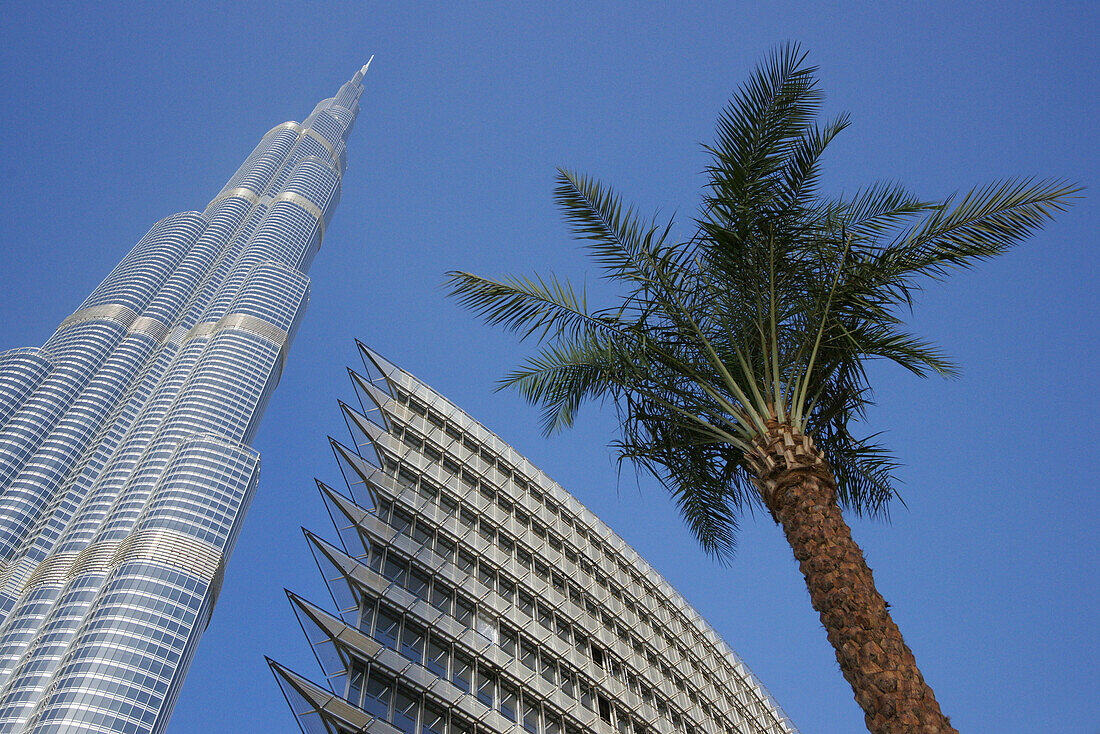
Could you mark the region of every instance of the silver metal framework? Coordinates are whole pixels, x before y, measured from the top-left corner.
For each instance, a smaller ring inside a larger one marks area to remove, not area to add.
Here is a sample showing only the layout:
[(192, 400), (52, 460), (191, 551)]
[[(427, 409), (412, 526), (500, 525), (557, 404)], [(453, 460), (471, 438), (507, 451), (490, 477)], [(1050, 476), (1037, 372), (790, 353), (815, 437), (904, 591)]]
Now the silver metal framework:
[(42, 347), (0, 353), (0, 732), (145, 734), (164, 730), (198, 641), (210, 618), (224, 571), (258, 481), (259, 457), (250, 445), (309, 299), (308, 270), (338, 201), (346, 157), (345, 143), (358, 113), (365, 67), (305, 120), (272, 128), (204, 211), (178, 213), (158, 222)]
[(268, 661), (305, 734), (362, 732), (420, 734), (580, 734), (793, 734), (795, 728), (735, 653), (657, 571), (576, 499), (487, 429), (421, 382), (360, 343), (366, 376), (349, 370), (360, 408), (340, 403), (352, 438), (351, 446), (329, 439), (351, 496), (317, 482), (341, 540), (339, 547), (305, 532), (339, 614), (333, 615), (288, 591), (290, 601), (326, 677), (324, 686)]

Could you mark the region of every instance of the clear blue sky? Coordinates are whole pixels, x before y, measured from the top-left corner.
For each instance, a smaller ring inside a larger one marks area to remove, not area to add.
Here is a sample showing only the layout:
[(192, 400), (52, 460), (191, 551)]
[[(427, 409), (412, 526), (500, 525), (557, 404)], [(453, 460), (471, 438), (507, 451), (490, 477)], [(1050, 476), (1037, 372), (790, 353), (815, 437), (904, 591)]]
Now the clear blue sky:
[(510, 336), (485, 328), (442, 295), (441, 273), (455, 267), (486, 273), (549, 271), (593, 284), (594, 275), (551, 202), (555, 166), (570, 166), (610, 182), (644, 211), (693, 212), (714, 120), (728, 97), (766, 51), (785, 40), (799, 40), (819, 65), (830, 111), (850, 110), (853, 122), (828, 157), (827, 189), (846, 192), (874, 179), (897, 179), (930, 198), (1009, 175), (1065, 176), (1092, 187), (1076, 207), (1011, 255), (926, 290), (912, 322), (962, 362), (965, 376), (955, 382), (921, 381), (889, 368), (874, 369), (879, 402), (867, 430), (884, 431), (903, 462), (904, 500), (891, 525), (853, 521), (877, 582), (944, 709), (963, 732), (1100, 731), (1100, 580), (1096, 454), (1098, 300), (1097, 7), (1096, 3), (905, 3), (903, 11), (859, 3), (720, 3), (692, 5), (462, 4), (465, 8), (384, 3), (235, 2), (133, 5), (6, 3), (0, 34), (0, 168), (0, 349), (42, 343), (154, 221), (174, 211), (203, 208), (265, 131), (281, 121), (303, 118), (373, 54), (341, 202), (312, 271), (313, 301), (256, 443), (264, 458), (261, 485), (171, 725), (171, 733), (298, 731), (264, 662), (265, 653), (313, 677), (318, 669), (282, 592), (284, 585), (319, 602), (327, 597), (298, 527), (332, 532), (311, 477), (339, 480), (325, 436), (344, 432), (335, 399), (353, 397), (345, 372), (358, 336), (453, 399), (557, 479), (639, 549), (729, 640), (805, 733), (861, 731), (862, 716), (841, 676), (781, 532), (765, 517), (746, 522), (736, 563), (725, 570), (704, 559), (652, 482), (617, 477), (605, 446), (613, 433), (608, 414), (589, 409), (579, 429), (547, 441), (538, 434), (535, 413), (512, 394), (493, 394), (494, 380), (522, 354)]

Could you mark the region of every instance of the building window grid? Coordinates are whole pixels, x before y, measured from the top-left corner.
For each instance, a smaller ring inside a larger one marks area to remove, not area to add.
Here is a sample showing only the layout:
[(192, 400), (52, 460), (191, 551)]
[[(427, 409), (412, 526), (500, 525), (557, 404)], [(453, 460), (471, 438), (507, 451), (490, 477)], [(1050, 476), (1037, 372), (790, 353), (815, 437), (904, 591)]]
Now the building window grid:
[[(546, 610), (545, 605), (539, 605), (537, 618), (547, 629), (552, 631), (555, 625), (545, 623), (549, 618), (549, 614)], [(616, 676), (623, 684), (628, 684), (628, 679), (624, 678), (621, 672)], [(529, 616), (535, 617), (534, 610), (535, 606), (533, 602), (531, 604), (532, 612)], [(612, 673), (616, 672), (616, 668), (610, 668)], [(616, 661), (614, 664), (616, 667), (619, 665)], [(521, 600), (521, 610), (523, 603)], [(558, 629), (560, 633), (560, 624)]]
[[(672, 628), (676, 634), (682, 634), (687, 630), (694, 632), (698, 632), (698, 625), (701, 620), (696, 613), (677, 598), (674, 598), (675, 603), (672, 607), (671, 611), (667, 609), (660, 609), (662, 621), (672, 624)], [(606, 554), (609, 558), (612, 557), (612, 551), (616, 551), (624, 556), (629, 564), (637, 559), (637, 554), (632, 552), (619, 540), (610, 536), (605, 528), (598, 527), (598, 530), (592, 532), (592, 537), (593, 541), (598, 543), (598, 538), (602, 538), (606, 543), (606, 545), (600, 554), (590, 559), (595, 562), (603, 561), (602, 555)], [(692, 645), (695, 650), (687, 651), (688, 655), (683, 656), (686, 658), (693, 653), (702, 659), (702, 655), (695, 651), (701, 648), (706, 648), (708, 642), (711, 646), (718, 644), (725, 646), (716, 635), (712, 632), (708, 632), (702, 639), (697, 639)], [(623, 561), (619, 560), (617, 564), (618, 570), (613, 572), (618, 581), (623, 584), (628, 583), (627, 578), (640, 586), (641, 579), (637, 576), (630, 574), (630, 571), (624, 565)], [(403, 374), (390, 375), (392, 379), (391, 382), (409, 384), (413, 384), (412, 380)], [(400, 466), (392, 461), (388, 461), (384, 458), (386, 470), (396, 474)], [(434, 490), (427, 481), (421, 482), (417, 481), (416, 488), (423, 494), (424, 487), (429, 487), (429, 492), (433, 493), (438, 490)], [(437, 417), (435, 420), (429, 421), (434, 427), (439, 428), (441, 423), (448, 427), (450, 425)], [(740, 678), (743, 670), (743, 665), (738, 661), (736, 665), (736, 678)], [(432, 476), (432, 481), (438, 482), (440, 480), (439, 471), (434, 472), (424, 472)], [(414, 407), (420, 408), (419, 412), (427, 413), (427, 404), (423, 403), (419, 405), (414, 403)], [(439, 496), (439, 502), (441, 507), (445, 507), (447, 500), (446, 495)], [(479, 543), (484, 544), (488, 539), (481, 541), (470, 539), (467, 540), (477, 548)], [(476, 509), (485, 509), (475, 500), (471, 503)], [(402, 479), (406, 484), (410, 480), (411, 473), (407, 473)], [(675, 645), (675, 639), (666, 639), (664, 644), (668, 644)], [(417, 475), (426, 467), (416, 466), (415, 468)], [(409, 502), (414, 510), (419, 509), (416, 502)], [(572, 526), (567, 515), (562, 519), (571, 526)], [(452, 502), (452, 506), (456, 507), (464, 503), (456, 502)], [(392, 491), (400, 493), (401, 489), (395, 486)], [(450, 522), (447, 529), (451, 532), (455, 532), (449, 528), (455, 524)], [(450, 439), (455, 439), (454, 431), (450, 432)], [(382, 483), (388, 488), (390, 483), (388, 480)], [(383, 404), (389, 408), (390, 404), (387, 399)], [(654, 593), (658, 600), (661, 600), (662, 595)], [(587, 537), (588, 534), (581, 530), (580, 534)], [(498, 440), (494, 439), (494, 445), (500, 445)], [(538, 490), (534, 493), (535, 499), (538, 499)], [(514, 452), (505, 449), (509, 454), (514, 456)], [(663, 632), (662, 637), (667, 636), (669, 632)], [(656, 592), (656, 589), (652, 589), (648, 586), (647, 589)], [(677, 629), (679, 625), (683, 625), (683, 629)], [(693, 696), (687, 696), (687, 700), (691, 700)], [(372, 478), (378, 479), (380, 475), (376, 475)], [(750, 684), (755, 682), (749, 677)], [(489, 514), (495, 517), (495, 513), (490, 512)], [(551, 550), (558, 550), (551, 545)], [(429, 403), (434, 405), (435, 401), (429, 401)], [(469, 502), (470, 498), (468, 496), (465, 500)], [(615, 542), (607, 542), (609, 538)], [(637, 593), (637, 589), (633, 589), (632, 592)], [(482, 529), (479, 523), (478, 530)], [(724, 650), (719, 654), (724, 655)], [(678, 612), (683, 612), (683, 614), (678, 614)], [(606, 594), (602, 597), (607, 598)], [(474, 428), (480, 428), (475, 425)], [(364, 473), (360, 471), (361, 476)], [(479, 491), (485, 488), (481, 487)], [(505, 545), (502, 541), (501, 545)], [(481, 429), (484, 434), (484, 429)], [(712, 649), (711, 654), (714, 654)], [(731, 686), (733, 681), (730, 681)], [(761, 703), (761, 708), (764, 708)], [(696, 623), (694, 626), (692, 622)], [(619, 631), (621, 634), (621, 627)]]
[[(552, 634), (555, 630), (555, 625), (552, 621), (548, 626), (544, 620), (555, 618), (555, 615), (549, 611), (546, 605), (531, 601), (532, 612), (529, 616), (533, 617), (533, 621), (537, 621)], [(605, 675), (612, 675), (616, 668), (619, 668), (619, 674), (614, 677), (626, 686), (627, 680), (622, 674), (619, 662), (600, 652), (600, 658), (598, 658), (596, 664)], [(537, 665), (529, 665), (533, 673), (536, 672), (542, 675), (549, 685), (556, 687), (559, 683), (557, 675), (557, 669), (554, 667), (549, 667), (545, 664), (541, 663)], [(394, 582), (405, 586), (401, 582), (411, 577), (408, 570), (396, 571), (396, 561), (393, 565), (394, 570), (387, 574), (381, 574)], [(544, 661), (552, 659), (554, 656), (545, 652), (535, 653), (533, 659)], [(394, 546), (381, 546), (387, 559), (386, 563), (390, 563), (389, 559), (393, 556), (392, 551)], [(384, 569), (386, 566), (379, 561), (375, 561), (368, 563), (372, 568), (381, 565)], [(567, 672), (571, 679), (576, 676), (579, 672), (570, 670)], [(433, 582), (433, 589), (439, 586), (440, 581), (437, 577)], [(593, 682), (597, 682), (601, 680), (606, 680), (606, 677), (593, 677)], [(386, 639), (396, 644), (396, 636)], [(392, 617), (397, 615), (394, 611), (388, 618), (392, 621)], [(372, 553), (371, 558), (381, 557)], [(507, 639), (506, 634), (502, 633), (502, 639)], [(408, 563), (408, 559), (402, 558), (402, 562)], [(560, 623), (561, 618), (558, 614), (556, 617)], [(587, 640), (587, 636), (577, 638)], [(525, 642), (524, 644), (530, 646), (534, 644)], [(561, 629), (560, 624), (557, 628), (559, 633)], [(392, 512), (392, 506), (386, 508)], [(650, 701), (654, 694), (650, 692)], [(448, 588), (448, 592), (453, 595), (453, 592)], [(532, 648), (542, 650), (544, 647)], [(638, 693), (637, 688), (635, 690), (636, 696)], [(586, 649), (585, 654), (590, 654)], [(440, 611), (447, 611), (447, 609), (443, 609)], [(468, 623), (464, 626), (470, 627)], [(640, 701), (645, 699), (640, 697)], [(491, 616), (495, 617), (496, 613)]]
[[(416, 690), (403, 685), (393, 673), (374, 663), (355, 662), (354, 667), (356, 680), (361, 681), (359, 689), (348, 700), (373, 717), (397, 726), (409, 734), (489, 734), (489, 729), (467, 713), (457, 711), (443, 700), (426, 691)], [(337, 732), (352, 731), (341, 726)]]
[[(534, 692), (520, 678), (513, 679), (510, 671), (482, 661), (472, 649), (466, 648), (460, 639), (451, 639), (435, 630), (428, 631), (419, 650), (428, 656), (423, 659), (406, 655), (406, 628), (414, 624), (416, 636), (420, 635), (422, 620), (410, 621), (415, 615), (401, 612), (381, 600), (371, 599), (367, 604), (377, 610), (374, 614), (367, 613), (365, 617), (375, 619), (376, 629), (362, 630), (390, 649), (396, 651), (412, 662), (425, 667), (434, 674), (474, 697), (492, 710), (496, 710), (509, 721), (516, 722), (520, 711), (524, 711), (528, 723), (538, 725), (540, 710), (542, 731), (546, 734), (561, 734), (563, 717), (573, 724), (582, 724), (568, 710), (560, 711), (547, 699)], [(364, 672), (375, 662), (357, 657), (351, 657), (346, 692), (349, 701), (373, 714), (370, 695), (361, 697)], [(641, 734), (647, 730), (644, 724), (618, 707), (616, 713), (619, 731), (629, 730)], [(554, 655), (541, 652), (535, 653), (538, 664), (528, 664), (532, 675), (543, 669), (541, 660), (553, 659)], [(585, 708), (597, 714), (594, 702), (598, 699), (609, 700), (601, 694), (589, 694)], [(400, 626), (400, 632), (390, 632), (390, 625)], [(378, 626), (384, 618), (386, 626), (380, 634)], [(570, 692), (569, 696), (580, 703), (580, 697)], [(430, 665), (433, 648), (436, 665)], [(558, 683), (553, 683), (554, 690), (558, 690)], [(432, 701), (421, 705), (431, 707)], [(578, 679), (571, 673), (571, 681)], [(537, 717), (530, 718), (533, 710)], [(522, 697), (523, 707), (518, 704)]]
[[(625, 567), (622, 561), (614, 558), (612, 554), (605, 550), (601, 550), (601, 554), (607, 557), (609, 562), (615, 564), (615, 573), (620, 584), (629, 591), (629, 587), (622, 575), (626, 575), (630, 577), (632, 582), (641, 586), (643, 582), (636, 572), (632, 573)], [(650, 596), (656, 599), (660, 602), (664, 602), (663, 606), (668, 606), (668, 602), (658, 593), (656, 589), (648, 589)], [(682, 631), (676, 631), (679, 635)], [(733, 674), (732, 669), (729, 673)], [(573, 523), (569, 523), (571, 527)], [(631, 554), (636, 556), (637, 554)]]
[[(159, 283), (167, 278), (186, 248), (207, 222), (196, 214), (188, 213), (164, 220), (150, 233), (88, 299), (87, 303), (104, 298), (111, 298), (111, 291), (117, 282), (124, 278), (134, 287), (127, 290), (123, 297), (143, 297), (146, 291), (155, 290)], [(101, 354), (114, 348), (113, 339), (122, 333), (113, 334), (111, 338), (101, 338), (95, 333), (104, 331), (103, 324), (74, 325), (73, 329), (62, 329), (66, 332), (54, 341), (70, 343), (71, 349), (67, 357), (81, 358), (88, 363), (82, 366), (95, 370), (97, 360)], [(172, 233), (161, 237), (162, 230), (170, 222), (182, 222), (190, 219), (195, 219), (196, 231), (192, 234), (178, 237)], [(108, 644), (108, 640), (122, 641), (94, 631), (82, 640), (85, 645)], [(307, 178), (313, 188), (321, 187), (321, 182), (330, 182), (331, 175), (312, 172)], [(127, 645), (117, 644), (112, 647), (124, 652), (126, 648), (138, 651), (145, 650), (147, 644), (130, 639)], [(254, 172), (259, 161), (255, 152), (242, 168), (241, 172)], [(209, 512), (198, 512), (199, 517), (215, 517), (227, 507), (218, 507)], [(168, 651), (162, 644), (148, 649), (156, 656), (162, 656)], [(281, 156), (271, 161), (273, 175), (282, 165)], [(106, 331), (119, 332), (115, 325), (106, 325)], [(227, 206), (241, 208), (243, 204), (227, 202)], [(257, 153), (262, 153), (267, 145), (262, 143), (257, 149)], [(186, 422), (182, 421), (179, 427), (194, 427)], [(63, 400), (66, 396), (58, 394), (51, 396)], [(132, 605), (124, 605), (116, 609), (130, 609)], [(219, 272), (224, 274), (227, 268), (219, 266)], [(74, 608), (83, 606), (78, 599)], [(146, 440), (152, 438), (152, 433), (146, 433)], [(119, 349), (124, 351), (129, 348), (124, 344)], [(341, 137), (342, 131), (337, 129), (337, 138)], [(156, 247), (159, 251), (147, 256)], [(101, 615), (100, 619), (115, 621)], [(69, 460), (72, 456), (65, 456), (61, 460)], [(100, 344), (91, 344), (97, 338)], [(64, 433), (64, 426), (58, 432)], [(334, 128), (331, 123), (327, 129)], [(78, 337), (82, 343), (77, 343)]]
[[(625, 591), (629, 588), (619, 574), (625, 574), (635, 583), (643, 586), (660, 606), (661, 618), (665, 625), (666, 629), (661, 629), (659, 633), (666, 644), (673, 646), (684, 660), (695, 662), (690, 671), (684, 671), (688, 680), (704, 676), (697, 666), (707, 664), (697, 653), (693, 654), (687, 646), (677, 643), (677, 636), (683, 634), (683, 630), (674, 633), (670, 628), (673, 623), (681, 625), (697, 633), (697, 628), (689, 623), (685, 624), (678, 614), (674, 616), (668, 612), (671, 600), (666, 601), (661, 594), (657, 593), (657, 589), (643, 583), (639, 575), (632, 574), (624, 566), (623, 562), (612, 555), (609, 547), (595, 538), (596, 532), (591, 530), (585, 534), (582, 528), (578, 528), (578, 534), (588, 541), (589, 546), (579, 552), (591, 551), (587, 554), (595, 563), (613, 565), (614, 571), (612, 575), (622, 585)], [(406, 395), (407, 404), (402, 402), (400, 391), (397, 398), (397, 403), (409, 409), (427, 423), (427, 418), (431, 413), (425, 404), (418, 401), (414, 396)], [(736, 690), (727, 680), (721, 684), (732, 709), (743, 709), (749, 701), (742, 700), (741, 692)], [(520, 488), (526, 487), (528, 495), (536, 502), (544, 496), (537, 488), (533, 493), (531, 489), (534, 485), (534, 481), (522, 479), (513, 483)], [(726, 663), (725, 668), (728, 676), (751, 688), (759, 685), (754, 681), (750, 681), (745, 679)], [(414, 419), (409, 416), (394, 415), (393, 416), (401, 425), (402, 433), (401, 438), (410, 427), (415, 431)], [(700, 709), (710, 719), (721, 721), (724, 717), (714, 709), (708, 710), (702, 707), (698, 701), (693, 701), (694, 705)], [(691, 688), (683, 684), (683, 676), (672, 676), (670, 680), (681, 683), (674, 688), (684, 694), (685, 698), (691, 700), (687, 693)], [(471, 463), (477, 464), (479, 461), (484, 467), (489, 464), (481, 454), (485, 447), (479, 447), (478, 454), (478, 460)], [(607, 589), (610, 585), (606, 581), (606, 577), (601, 573), (599, 577), (605, 581), (600, 585)], [(413, 433), (414, 439), (424, 442), (425, 438)], [(469, 451), (469, 447), (466, 443), (468, 434), (465, 433), (463, 446)], [(431, 424), (438, 428), (439, 421), (432, 421)], [(562, 509), (557, 509), (561, 516), (566, 516)], [(579, 518), (573, 521), (577, 525), (581, 525)], [(438, 449), (431, 449), (438, 454)], [(539, 509), (544, 505), (536, 505)], [(681, 611), (673, 607), (675, 612)], [(444, 425), (450, 425), (448, 420)], [(641, 602), (634, 601), (634, 605)], [(705, 641), (710, 644), (710, 639)]]
[[(560, 592), (560, 585), (559, 581), (551, 576), (551, 580), (555, 588), (559, 588)], [(522, 565), (530, 567), (530, 558), (520, 561)], [(541, 566), (544, 568), (544, 564), (539, 561)], [(526, 551), (524, 551), (526, 557)], [(539, 534), (536, 532), (537, 536)]]

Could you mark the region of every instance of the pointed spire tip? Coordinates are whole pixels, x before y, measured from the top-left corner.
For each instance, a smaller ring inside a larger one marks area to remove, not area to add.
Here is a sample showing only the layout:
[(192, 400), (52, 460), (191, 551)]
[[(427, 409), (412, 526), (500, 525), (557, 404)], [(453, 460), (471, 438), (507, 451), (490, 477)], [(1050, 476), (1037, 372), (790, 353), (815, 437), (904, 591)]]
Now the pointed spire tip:
[(367, 72), (374, 57), (374, 54), (372, 54), (366, 63), (361, 67), (360, 74), (364, 74)]

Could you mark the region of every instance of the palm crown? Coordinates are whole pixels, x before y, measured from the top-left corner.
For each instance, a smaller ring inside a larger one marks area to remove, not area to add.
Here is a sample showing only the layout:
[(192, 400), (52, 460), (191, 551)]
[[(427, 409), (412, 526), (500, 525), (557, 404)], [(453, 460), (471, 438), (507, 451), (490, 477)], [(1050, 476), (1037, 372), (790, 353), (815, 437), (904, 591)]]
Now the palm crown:
[(722, 561), (731, 559), (741, 513), (762, 505), (783, 528), (841, 668), (873, 733), (954, 732), (893, 619), (840, 509), (883, 516), (895, 498), (892, 457), (874, 438), (852, 435), (872, 400), (865, 365), (872, 359), (887, 359), (919, 375), (953, 375), (954, 367), (934, 346), (906, 331), (902, 318), (920, 284), (1003, 253), (1064, 208), (1078, 188), (1060, 181), (1006, 180), (937, 203), (919, 199), (897, 184), (874, 184), (850, 197), (826, 197), (817, 192), (821, 156), (848, 123), (846, 115), (818, 124), (821, 96), (813, 69), (794, 45), (777, 50), (733, 98), (720, 117), (700, 209), (686, 238), (673, 236), (674, 223), (640, 219), (616, 194), (588, 178), (561, 170), (555, 197), (607, 280), (619, 286), (620, 298), (611, 308), (589, 309), (583, 293), (552, 277), (489, 279), (458, 271), (448, 274), (450, 292), (483, 318), (538, 341), (542, 348), (502, 381), (543, 407), (547, 433), (570, 426), (584, 401), (611, 399), (620, 417), (619, 456), (652, 472), (674, 497), (685, 520), (708, 553)]
[(710, 555), (728, 561), (733, 550), (739, 515), (761, 501), (750, 454), (754, 442), (777, 422), (811, 437), (833, 470), (840, 504), (860, 514), (884, 515), (895, 496), (892, 456), (872, 438), (857, 438), (850, 431), (872, 401), (864, 365), (875, 357), (892, 361), (919, 375), (953, 375), (955, 367), (932, 345), (906, 331), (902, 319), (922, 278), (938, 278), (1004, 252), (1064, 207), (1076, 188), (1059, 181), (1004, 181), (938, 202), (922, 201), (897, 184), (874, 184), (846, 199), (821, 196), (817, 189), (822, 153), (849, 122), (845, 114), (823, 124), (817, 122), (822, 97), (813, 68), (796, 45), (780, 48), (735, 96), (720, 116), (701, 205), (689, 238), (674, 238), (673, 222), (643, 221), (610, 190), (583, 176), (560, 169), (555, 198), (607, 279), (621, 287), (621, 297), (613, 307), (590, 310), (583, 293), (552, 277), (488, 279), (460, 271), (447, 274), (452, 294), (487, 320), (539, 340), (543, 348), (502, 381), (544, 408), (544, 429), (549, 433), (571, 425), (582, 402), (611, 397), (621, 420), (618, 455), (651, 471), (674, 497), (688, 525)]

